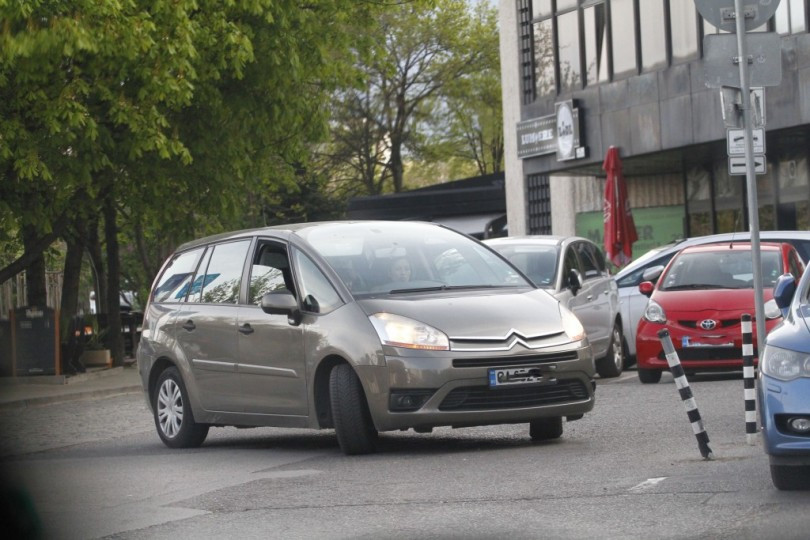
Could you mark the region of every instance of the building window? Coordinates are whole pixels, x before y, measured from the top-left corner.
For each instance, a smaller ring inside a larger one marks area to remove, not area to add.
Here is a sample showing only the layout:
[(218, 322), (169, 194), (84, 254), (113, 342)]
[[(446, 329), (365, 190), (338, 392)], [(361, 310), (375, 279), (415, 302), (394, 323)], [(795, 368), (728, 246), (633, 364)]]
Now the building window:
[(636, 25), (635, 20), (634, 0), (612, 0), (610, 7), (612, 55), (613, 75), (618, 78), (629, 76), (637, 73), (636, 53), (637, 55), (635, 32)]
[(520, 52), (520, 62), (523, 96), (523, 104), (531, 103), (535, 98), (535, 87), (534, 78), (535, 76), (533, 58), (532, 25), (532, 5), (531, 0), (517, 0), (520, 42), (519, 44)]
[(649, 0), (639, 3), (639, 19), (644, 22), (640, 27), (642, 69), (649, 71), (666, 67), (667, 63), (667, 38), (665, 26), (666, 21), (664, 0)]
[(551, 234), (552, 230), (551, 223), (551, 205), (549, 177), (544, 175), (536, 175), (527, 176), (527, 194), (528, 234), (532, 235), (541, 234)]
[(570, 91), (581, 87), (582, 78), (580, 64), (579, 16), (578, 11), (574, 10), (557, 16), (558, 53), (560, 92)]
[(551, 0), (532, 0), (532, 18), (537, 18), (546, 17), (551, 15), (553, 11), (552, 9)]
[(541, 21), (533, 23), (534, 31), (534, 52), (535, 84), (537, 95), (546, 95), (554, 93), (556, 89), (555, 64), (553, 41), (553, 30), (552, 19), (546, 19)]
[(681, 63), (698, 58), (698, 22), (694, 0), (669, 0), (672, 59), (673, 64)]
[(586, 84), (591, 85), (608, 81), (607, 42), (607, 27), (604, 3), (583, 8), (584, 39), (585, 47), (585, 78)]
[(779, 5), (774, 16), (776, 32), (782, 35), (794, 34), (807, 31), (805, 4), (805, 0), (783, 0)]

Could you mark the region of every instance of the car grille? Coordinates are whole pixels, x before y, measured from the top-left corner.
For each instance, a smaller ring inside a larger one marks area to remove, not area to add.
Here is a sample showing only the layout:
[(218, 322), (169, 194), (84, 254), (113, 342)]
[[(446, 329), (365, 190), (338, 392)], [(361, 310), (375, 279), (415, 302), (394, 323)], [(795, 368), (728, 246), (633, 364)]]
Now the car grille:
[(522, 408), (584, 400), (588, 398), (588, 392), (584, 383), (579, 380), (562, 380), (552, 385), (525, 386), (517, 388), (499, 388), (493, 389), (487, 386), (468, 387), (456, 388), (447, 395), (439, 406), (439, 410), (446, 411), (462, 411), (494, 409)]
[[(717, 321), (719, 322), (718, 328), (727, 328), (736, 326), (740, 326), (741, 322), (739, 318), (737, 319), (730, 319)], [(678, 324), (684, 327), (694, 329), (698, 329), (698, 324), (701, 320), (678, 320)]]
[[(681, 349), (676, 350), (680, 361), (701, 361), (724, 360), (742, 360), (742, 352), (741, 348), (735, 347), (708, 347), (704, 348), (697, 347), (693, 348)], [(658, 356), (660, 360), (667, 360), (663, 350)], [(754, 357), (758, 357), (758, 351), (754, 349)]]
[(564, 361), (577, 360), (579, 354), (575, 351), (561, 353), (530, 355), (521, 356), (499, 357), (473, 358), (453, 359), (452, 363), (453, 367), (459, 368), (478, 367), (495, 367), (516, 366), (533, 365)]

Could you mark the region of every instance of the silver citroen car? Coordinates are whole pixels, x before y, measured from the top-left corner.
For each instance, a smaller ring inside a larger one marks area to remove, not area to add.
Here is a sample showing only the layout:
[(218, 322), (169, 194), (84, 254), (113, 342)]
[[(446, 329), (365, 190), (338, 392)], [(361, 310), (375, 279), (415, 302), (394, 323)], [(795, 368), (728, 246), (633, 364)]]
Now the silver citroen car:
[(433, 223), (376, 221), (299, 224), (221, 234), (182, 245), (164, 264), (155, 281), (146, 308), (137, 355), (139, 371), (160, 439), (169, 447), (193, 447), (202, 444), (211, 426), (267, 426), (334, 429), (339, 445), (347, 455), (375, 452), (379, 432), (412, 429), (425, 433), (440, 425), (456, 427), (527, 422), (531, 440), (546, 440), (561, 437), (564, 419), (577, 420), (594, 407), (595, 367), (590, 345), (578, 317), (545, 290), (536, 288), (521, 272), (479, 241)]

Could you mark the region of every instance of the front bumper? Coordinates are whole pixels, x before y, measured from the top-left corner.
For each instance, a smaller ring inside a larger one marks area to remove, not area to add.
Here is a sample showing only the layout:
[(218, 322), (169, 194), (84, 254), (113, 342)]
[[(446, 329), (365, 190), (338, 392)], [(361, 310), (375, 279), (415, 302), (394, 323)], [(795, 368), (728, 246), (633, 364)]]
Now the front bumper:
[(780, 464), (810, 465), (810, 435), (799, 435), (791, 432), (784, 426), (784, 420), (792, 415), (810, 416), (810, 378), (801, 378), (785, 382), (760, 373), (758, 381), (758, 397), (760, 412), (761, 427), (765, 452), (770, 455), (785, 458), (789, 463)]
[[(441, 426), (460, 427), (525, 422), (544, 417), (560, 416), (579, 417), (594, 407), (594, 368), (590, 347), (579, 346), (551, 351), (528, 351), (518, 354), (492, 356), (451, 352), (421, 356), (404, 356), (392, 351), (386, 355), (386, 366), (356, 366), (360, 379), (365, 382), (370, 411), (376, 427), (379, 431), (415, 428), (424, 429)], [(530, 367), (539, 371), (543, 379), (541, 383), (490, 388), (489, 383), (489, 368)], [(401, 411), (392, 409), (392, 395), (417, 395), (425, 401), (415, 410)]]

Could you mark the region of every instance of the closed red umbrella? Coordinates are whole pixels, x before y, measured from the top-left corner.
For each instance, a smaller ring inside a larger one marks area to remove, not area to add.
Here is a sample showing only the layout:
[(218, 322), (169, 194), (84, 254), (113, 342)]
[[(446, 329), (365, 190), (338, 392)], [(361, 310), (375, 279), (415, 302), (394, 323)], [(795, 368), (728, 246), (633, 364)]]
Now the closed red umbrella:
[(607, 174), (604, 202), (604, 245), (607, 257), (615, 266), (622, 266), (632, 260), (632, 245), (638, 238), (628, 199), (626, 186), (622, 172), (622, 168), (618, 148), (611, 146), (608, 150), (603, 165), (603, 169)]

